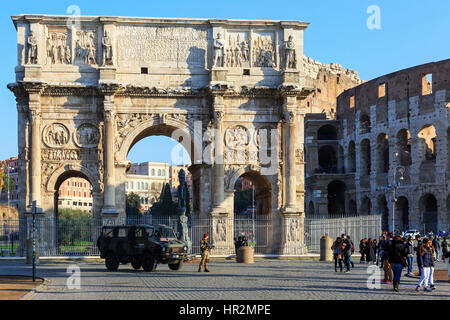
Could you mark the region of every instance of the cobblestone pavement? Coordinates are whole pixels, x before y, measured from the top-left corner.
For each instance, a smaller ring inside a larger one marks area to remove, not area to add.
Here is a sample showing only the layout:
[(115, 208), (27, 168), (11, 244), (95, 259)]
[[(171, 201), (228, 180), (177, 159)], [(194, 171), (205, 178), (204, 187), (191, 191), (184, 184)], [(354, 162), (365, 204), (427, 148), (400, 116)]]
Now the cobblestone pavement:
[[(297, 299), (318, 299), (325, 300), (344, 299), (348, 300), (385, 299), (450, 299), (450, 284), (441, 282), (436, 284), (438, 289), (431, 293), (422, 292), (416, 294), (414, 290), (418, 280), (414, 278), (402, 277), (399, 293), (392, 292), (392, 285), (382, 284), (380, 289), (371, 290), (367, 288), (367, 280), (369, 276), (366, 265), (355, 264), (355, 268), (349, 273), (335, 273), (333, 263), (327, 262), (296, 260), (261, 260), (249, 265), (238, 264), (234, 261), (211, 261), (210, 266), (211, 273), (197, 273), (197, 264), (185, 264), (181, 271), (171, 271), (167, 265), (158, 265), (157, 270), (151, 273), (133, 270), (130, 265), (121, 265), (117, 272), (108, 272), (102, 262), (41, 262), (37, 275), (49, 279), (50, 283), (36, 294), (32, 299), (149, 299), (154, 300), (165, 299), (217, 299), (221, 300), (278, 299), (286, 300)], [(31, 274), (31, 267), (22, 263), (0, 262), (0, 275), (9, 274)], [(81, 289), (69, 289), (66, 285), (68, 277), (67, 267), (72, 264), (78, 265), (81, 270)], [(444, 263), (439, 263), (436, 269), (445, 269)]]

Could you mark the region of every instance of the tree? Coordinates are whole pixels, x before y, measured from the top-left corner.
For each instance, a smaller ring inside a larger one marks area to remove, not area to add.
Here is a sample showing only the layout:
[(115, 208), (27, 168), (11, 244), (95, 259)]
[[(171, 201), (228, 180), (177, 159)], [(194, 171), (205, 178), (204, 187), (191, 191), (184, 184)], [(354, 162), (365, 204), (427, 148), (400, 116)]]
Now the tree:
[(126, 195), (126, 212), (127, 216), (138, 216), (140, 213), (141, 204), (141, 200), (138, 194), (134, 193), (131, 193)]
[(154, 216), (169, 216), (174, 215), (178, 212), (176, 210), (177, 208), (177, 203), (172, 200), (172, 195), (171, 191), (170, 186), (167, 182), (163, 187), (158, 201), (153, 204), (150, 210), (151, 214)]

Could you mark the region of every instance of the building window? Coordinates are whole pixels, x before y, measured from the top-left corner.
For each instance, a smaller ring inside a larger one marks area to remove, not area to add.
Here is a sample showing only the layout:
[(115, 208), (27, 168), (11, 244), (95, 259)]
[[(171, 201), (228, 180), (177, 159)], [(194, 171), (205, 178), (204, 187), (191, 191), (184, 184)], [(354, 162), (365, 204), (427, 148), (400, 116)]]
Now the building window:
[(433, 90), (432, 89), (432, 73), (428, 73), (430, 74), (427, 74), (422, 77), (422, 95), (425, 95), (432, 94)]
[(350, 108), (354, 108), (355, 106), (355, 98), (353, 94), (351, 97), (350, 95), (350, 103), (349, 101)]
[(161, 171), (162, 170), (158, 169), (158, 176), (161, 176)]
[(378, 98), (381, 98), (385, 96), (386, 92), (386, 83), (381, 83), (380, 85), (379, 83), (378, 90)]
[(73, 206), (77, 206), (77, 202), (73, 202)]
[(74, 189), (73, 194), (73, 196), (76, 197), (76, 191)]
[(151, 171), (151, 175), (154, 176), (155, 175), (155, 171), (153, 168)]

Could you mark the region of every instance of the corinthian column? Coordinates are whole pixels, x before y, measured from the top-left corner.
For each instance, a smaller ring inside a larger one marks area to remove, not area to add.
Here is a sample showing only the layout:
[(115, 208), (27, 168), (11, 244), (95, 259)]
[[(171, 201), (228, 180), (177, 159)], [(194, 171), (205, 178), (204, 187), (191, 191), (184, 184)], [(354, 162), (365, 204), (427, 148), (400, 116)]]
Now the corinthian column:
[(286, 193), (285, 212), (298, 212), (298, 208), (296, 198), (296, 157), (295, 153), (297, 148), (296, 123), (296, 96), (285, 97), (285, 109), (284, 113), (285, 123), (285, 178), (285, 187)]
[(41, 196), (41, 150), (40, 139), (41, 117), (40, 108), (36, 108), (36, 105), (32, 106), (32, 103), (30, 99), (30, 110), (29, 117), (30, 115), (31, 137), (31, 193), (30, 204), (36, 201), (37, 208), (40, 208)]
[(104, 125), (105, 131), (103, 148), (104, 158), (103, 156), (104, 166), (104, 204), (102, 210), (102, 214), (118, 214), (115, 204), (115, 185), (114, 150), (114, 141), (115, 137), (114, 122), (115, 117), (114, 106), (114, 100), (113, 95), (105, 95), (104, 100)]
[(224, 200), (224, 168), (223, 145), (223, 123), (224, 111), (223, 96), (219, 96), (215, 95), (213, 104), (214, 124), (214, 162), (213, 166), (214, 178), (213, 187), (214, 185), (213, 198), (213, 208), (212, 213), (214, 214), (225, 213), (226, 211), (222, 204)]

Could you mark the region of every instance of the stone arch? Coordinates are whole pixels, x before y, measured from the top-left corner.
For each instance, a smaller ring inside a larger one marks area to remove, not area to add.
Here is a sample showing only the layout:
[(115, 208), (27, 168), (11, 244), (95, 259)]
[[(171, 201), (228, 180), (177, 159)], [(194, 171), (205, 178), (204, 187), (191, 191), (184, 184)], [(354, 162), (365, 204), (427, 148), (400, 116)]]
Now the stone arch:
[(59, 190), (54, 188), (59, 187), (60, 183), (70, 177), (82, 177), (90, 182), (94, 192), (99, 193), (102, 191), (102, 185), (99, 181), (95, 174), (85, 167), (77, 164), (68, 164), (61, 167), (54, 171), (49, 178), (45, 189), (49, 192), (56, 192)]
[(360, 134), (370, 133), (371, 131), (371, 125), (370, 116), (363, 112), (360, 116)]
[(389, 228), (389, 210), (387, 206), (387, 202), (386, 197), (384, 194), (380, 194), (377, 198), (378, 212), (381, 216), (382, 226), (382, 230), (386, 232)]
[(318, 157), (319, 171), (322, 172), (329, 173), (333, 173), (337, 172), (337, 160), (338, 162), (336, 151), (334, 147), (329, 145), (326, 145), (319, 148), (318, 153)]
[(409, 226), (410, 222), (409, 221), (409, 202), (406, 196), (401, 196), (397, 198), (396, 204), (395, 227), (399, 229), (400, 230), (405, 230), (410, 227)]
[(368, 196), (364, 196), (361, 202), (360, 213), (360, 215), (371, 215), (372, 205), (370, 198)]
[(355, 172), (356, 170), (356, 150), (355, 143), (353, 140), (349, 142), (348, 151), (348, 168), (349, 172)]
[(254, 187), (255, 195), (255, 199), (256, 205), (255, 212), (257, 216), (261, 216), (270, 217), (272, 213), (272, 185), (269, 179), (254, 168), (250, 168), (242, 168), (234, 173), (230, 180), (229, 185), (234, 187), (236, 183), (239, 178), (243, 178), (250, 181)]
[(116, 160), (121, 161), (125, 161), (128, 153), (137, 142), (149, 136), (160, 135), (166, 136), (180, 142), (186, 150), (190, 157), (193, 164), (201, 164), (202, 151), (201, 144), (195, 142), (193, 128), (183, 121), (176, 119), (168, 119), (163, 123), (155, 123), (155, 119), (143, 121), (132, 130), (124, 138), (116, 156)]
[(350, 199), (349, 202), (349, 215), (352, 216), (356, 216), (357, 214), (357, 204), (355, 200), (354, 199)]
[(412, 164), (411, 151), (411, 135), (409, 130), (407, 129), (403, 129), (399, 130), (396, 137), (397, 139), (397, 148), (399, 156), (400, 164), (402, 166), (408, 166)]
[(329, 216), (344, 215), (345, 213), (345, 195), (347, 188), (345, 184), (342, 180), (333, 180), (328, 184), (327, 189), (328, 213)]
[(437, 135), (436, 132), (436, 128), (431, 124), (427, 124), (423, 126), (422, 127), (418, 134), (419, 139), (422, 144), (424, 150), (422, 152), (421, 156), (425, 161), (430, 160), (435, 160), (436, 158), (436, 139)]
[(370, 143), (369, 139), (363, 139), (360, 144), (360, 168), (361, 172), (360, 173), (361, 176), (369, 176), (371, 171), (371, 154)]
[(427, 193), (422, 196), (419, 201), (419, 206), (421, 217), (422, 224), (421, 229), (427, 232), (432, 232), (437, 233), (438, 215), (438, 211), (437, 213), (438, 208), (437, 201), (436, 197), (431, 193)]
[(330, 124), (327, 124), (320, 127), (317, 132), (317, 140), (337, 140), (337, 131), (336, 127)]
[(388, 136), (384, 133), (382, 133), (378, 135), (377, 140), (377, 155), (376, 157), (377, 165), (376, 167), (377, 173), (388, 173), (389, 169), (389, 145)]

